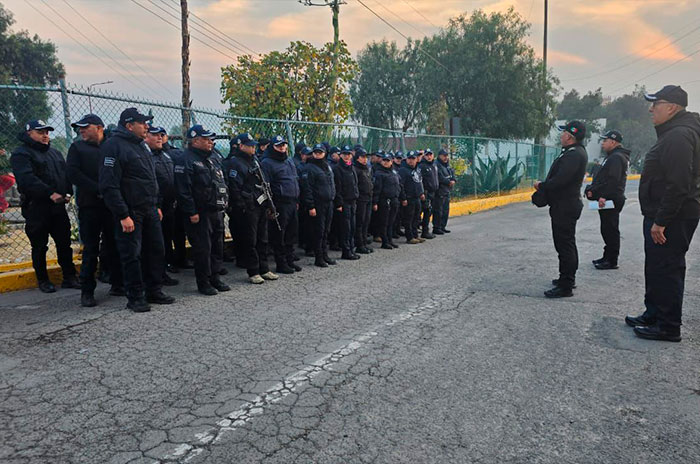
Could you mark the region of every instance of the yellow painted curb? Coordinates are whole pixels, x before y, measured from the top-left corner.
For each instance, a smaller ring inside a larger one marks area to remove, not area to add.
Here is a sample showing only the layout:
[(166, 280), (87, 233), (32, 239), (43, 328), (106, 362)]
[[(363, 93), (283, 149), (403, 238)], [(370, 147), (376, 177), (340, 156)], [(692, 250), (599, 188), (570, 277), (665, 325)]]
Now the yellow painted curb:
[[(38, 285), (34, 271), (25, 269), (15, 271), (7, 272), (0, 274), (0, 293), (22, 290), (32, 288), (36, 288)], [(61, 266), (55, 265), (47, 267), (50, 280), (56, 285), (60, 284), (62, 281), (62, 275), (60, 267)], [(79, 272), (80, 268), (80, 264), (76, 264), (76, 271)]]
[[(627, 180), (640, 180), (641, 176), (640, 174), (632, 174), (634, 175), (629, 175), (627, 176)], [(592, 177), (588, 176), (590, 177), (585, 177), (584, 181), (587, 182), (592, 182)]]
[(531, 191), (509, 195), (505, 195), (489, 198), (461, 201), (455, 202), (450, 204), (450, 217), (454, 217), (471, 214), (481, 211), (487, 210), (513, 203), (530, 201), (533, 190)]

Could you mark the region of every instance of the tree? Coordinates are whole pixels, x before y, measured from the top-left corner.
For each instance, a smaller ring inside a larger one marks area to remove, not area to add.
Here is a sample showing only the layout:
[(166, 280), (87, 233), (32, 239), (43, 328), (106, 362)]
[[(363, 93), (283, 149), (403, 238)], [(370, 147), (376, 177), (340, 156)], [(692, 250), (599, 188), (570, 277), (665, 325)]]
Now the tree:
[[(43, 41), (36, 35), (30, 37), (27, 31), (12, 32), (10, 28), (14, 23), (13, 15), (0, 4), (0, 83), (5, 84), (19, 83), (25, 85), (44, 86), (57, 83), (60, 75), (64, 72), (63, 65), (59, 62), (55, 45), (47, 41)], [(47, 119), (52, 115), (46, 91), (1, 90), (0, 95), (0, 127), (4, 128), (0, 135), (0, 148), (11, 149), (17, 142), (14, 135), (20, 132), (27, 121), (31, 119)]]
[[(222, 68), (222, 103), (229, 104), (229, 112), (234, 115), (303, 121), (325, 121), (330, 105), (330, 98), (333, 93), (327, 77), (332, 68), (333, 58), (333, 43), (327, 43), (320, 50), (307, 42), (295, 41), (284, 51), (272, 51), (256, 61), (249, 56), (239, 56), (237, 64)], [(333, 122), (344, 122), (353, 110), (347, 89), (348, 84), (356, 71), (356, 65), (345, 45), (341, 40), (338, 55), (338, 77), (335, 90), (335, 106)]]
[[(553, 120), (557, 80), (551, 73), (546, 81), (542, 77), (544, 63), (535, 57), (534, 49), (525, 42), (531, 26), (511, 7), (505, 12), (487, 14), (478, 9), (470, 16), (462, 15), (450, 20), (448, 26), (432, 37), (423, 39), (421, 43), (422, 72), (428, 75), (422, 79), (422, 91), (429, 93), (429, 100), (436, 101), (442, 96), (448, 105), (450, 116), (461, 116), (461, 126), (466, 133), (498, 138), (523, 138), (546, 134)], [(542, 121), (542, 110), (543, 100), (548, 108), (548, 121)]]
[(599, 126), (597, 120), (604, 117), (603, 96), (602, 91), (599, 87), (597, 90), (589, 92), (582, 96), (574, 89), (566, 93), (561, 101), (557, 104), (555, 112), (557, 119), (564, 120), (581, 120), (586, 124), (587, 130), (587, 140), (590, 138), (591, 134), (600, 132), (603, 128)]
[(630, 167), (637, 172), (641, 172), (644, 157), (656, 141), (656, 135), (652, 121), (648, 111), (649, 103), (643, 98), (646, 91), (644, 87), (638, 87), (630, 94), (621, 96), (604, 107), (604, 115), (607, 119), (606, 130), (618, 129), (623, 135), (625, 147), (631, 150)]

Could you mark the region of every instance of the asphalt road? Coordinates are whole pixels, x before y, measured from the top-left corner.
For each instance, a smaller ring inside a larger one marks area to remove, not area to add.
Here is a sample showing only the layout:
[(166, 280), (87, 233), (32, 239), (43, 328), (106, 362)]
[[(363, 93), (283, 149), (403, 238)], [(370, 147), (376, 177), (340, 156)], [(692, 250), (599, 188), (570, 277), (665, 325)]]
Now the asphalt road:
[(175, 292), (179, 302), (142, 315), (123, 310), (124, 302), (99, 293), (101, 305), (93, 309), (78, 308), (78, 292), (64, 290), (48, 297), (33, 290), (0, 296), (0, 463), (38, 462), (145, 463), (173, 460), (205, 463), (700, 463), (700, 341), (698, 241), (689, 252), (684, 340), (678, 344), (638, 340), (623, 322), (624, 314), (639, 312), (643, 299), (643, 260), (639, 206), (632, 197), (623, 213), (623, 249), (619, 271), (596, 271), (589, 262), (602, 254), (596, 213), (585, 210), (577, 231), (581, 263), (575, 297), (552, 301), (542, 297), (557, 269), (546, 210), (525, 203), (450, 221), (451, 234), (422, 244), (374, 254), (327, 269), (312, 268), (310, 258), (303, 258), (304, 271), (261, 286), (246, 285), (244, 272), (235, 268), (226, 278), (235, 290), (216, 297), (198, 296), (191, 274)]

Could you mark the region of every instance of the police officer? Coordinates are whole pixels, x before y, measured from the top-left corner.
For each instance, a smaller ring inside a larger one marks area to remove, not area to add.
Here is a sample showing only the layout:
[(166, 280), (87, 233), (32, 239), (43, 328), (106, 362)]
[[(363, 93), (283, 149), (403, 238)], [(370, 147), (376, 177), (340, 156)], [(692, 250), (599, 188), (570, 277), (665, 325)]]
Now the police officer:
[(377, 227), (380, 234), (382, 244), (381, 249), (392, 249), (399, 247), (393, 243), (393, 224), (396, 218), (400, 200), (399, 199), (403, 194), (403, 192), (398, 174), (392, 169), (393, 161), (392, 156), (386, 153), (382, 157), (380, 166), (375, 170), (373, 190), (373, 208), (377, 213)]
[(304, 194), (303, 213), (308, 214), (311, 234), (311, 244), (314, 251), (315, 265), (323, 268), (337, 264), (335, 260), (328, 256), (328, 234), (330, 230), (334, 208), (342, 213), (342, 203), (337, 193), (333, 171), (326, 160), (326, 153), (325, 146), (317, 143), (312, 149), (312, 158), (308, 160), (301, 178), (301, 184)]
[(418, 238), (418, 224), (420, 219), (421, 207), (421, 202), (425, 201), (424, 186), (421, 169), (417, 164), (417, 153), (414, 151), (409, 151), (406, 158), (405, 163), (399, 170), (399, 174), (406, 201), (406, 205), (402, 207), (402, 216), (407, 244), (417, 244), (422, 242)]
[(153, 157), (144, 140), (148, 130), (147, 122), (153, 117), (142, 114), (135, 108), (127, 108), (121, 113), (118, 125), (101, 148), (103, 160), (99, 175), (99, 189), (107, 206), (117, 220), (115, 224), (115, 238), (120, 257), (128, 301), (127, 307), (136, 313), (150, 311), (150, 304), (171, 304), (175, 299), (162, 293), (162, 280), (165, 264), (165, 254), (160, 220), (162, 214), (158, 207), (159, 192)]
[[(403, 219), (403, 210), (402, 206), (407, 206), (402, 204), (397, 205), (397, 211), (392, 227), (392, 238), (397, 239), (401, 236), (406, 235), (402, 229)], [(397, 177), (400, 179), (399, 173), (400, 167), (406, 164), (405, 157), (403, 152), (400, 150), (392, 154), (393, 158), (392, 161), (393, 163), (392, 168)]]
[(438, 152), (438, 160), (437, 164), (438, 172), (438, 182), (439, 186), (436, 195), (435, 205), (433, 209), (433, 234), (441, 235), (450, 232), (446, 227), (449, 216), (449, 207), (451, 191), (456, 183), (456, 179), (454, 171), (449, 162), (449, 155), (446, 150), (442, 149)]
[(560, 138), (562, 147), (560, 156), (554, 161), (545, 180), (535, 182), (535, 189), (545, 194), (548, 200), (554, 244), (559, 257), (559, 278), (553, 281), (554, 287), (544, 292), (547, 298), (558, 298), (572, 296), (572, 290), (575, 285), (575, 276), (578, 266), (578, 255), (575, 238), (576, 224), (580, 217), (583, 205), (581, 198), (581, 188), (587, 165), (587, 153), (583, 143), (586, 131), (585, 125), (579, 121), (572, 121), (561, 127), (562, 131)]
[(269, 200), (264, 195), (262, 187), (264, 181), (260, 165), (255, 154), (257, 143), (250, 134), (244, 133), (235, 137), (236, 149), (225, 162), (224, 170), (229, 190), (229, 214), (232, 219), (232, 233), (234, 242), (240, 247), (240, 255), (241, 263), (247, 270), (250, 282), (254, 284), (262, 284), (267, 280), (277, 280), (279, 276), (269, 270), (267, 259), (268, 231), (268, 218), (271, 214)]
[(269, 182), (278, 215), (277, 222), (271, 221), (268, 227), (270, 238), (274, 251), (277, 273), (290, 274), (301, 271), (301, 267), (294, 262), (294, 248), (298, 231), (298, 217), (297, 213), (300, 190), (297, 171), (293, 162), (287, 155), (288, 142), (281, 136), (277, 135), (272, 138), (268, 147), (263, 155), (261, 165), (265, 178)]
[(156, 176), (159, 188), (159, 204), (162, 215), (161, 226), (163, 237), (165, 250), (166, 268), (163, 273), (162, 284), (168, 286), (173, 286), (179, 284), (178, 280), (172, 278), (166, 273), (167, 265), (175, 265), (173, 242), (173, 236), (175, 221), (176, 192), (174, 182), (174, 163), (172, 159), (163, 149), (164, 137), (167, 133), (163, 127), (153, 126), (150, 125), (145, 140), (152, 153), (155, 167)]
[(53, 238), (56, 247), (58, 262), (62, 270), (63, 277), (62, 288), (81, 288), (76, 276), (76, 270), (72, 261), (73, 254), (70, 235), (71, 225), (65, 206), (70, 200), (72, 188), (66, 172), (66, 164), (61, 153), (50, 146), (50, 133), (54, 128), (40, 120), (32, 120), (25, 125), (25, 130), (17, 136), (21, 144), (12, 153), (10, 160), (20, 194), (22, 215), (25, 219), (25, 231), (31, 245), (32, 262), (39, 288), (43, 293), (51, 293), (57, 290), (49, 279), (46, 262), (46, 255), (49, 235)]
[(419, 164), (419, 168), (421, 172), (425, 195), (425, 199), (421, 203), (422, 211), (421, 230), (422, 228), (421, 238), (428, 239), (432, 239), (436, 237), (431, 234), (429, 228), (431, 216), (434, 214), (434, 207), (436, 194), (439, 187), (437, 164), (435, 162), (434, 153), (429, 148), (424, 151), (423, 159)]
[(270, 142), (271, 141), (267, 138), (258, 138), (258, 145), (256, 151), (256, 155), (261, 158), (266, 151), (269, 146)]
[(372, 170), (368, 163), (367, 152), (362, 148), (357, 148), (354, 157), (354, 164), (353, 168), (356, 174), (358, 181), (358, 193), (355, 236), (355, 252), (361, 254), (368, 254), (374, 251), (368, 242), (368, 236), (373, 207), (372, 202), (373, 187)]
[(645, 279), (646, 288), (645, 299), (646, 311), (639, 317), (627, 316), (626, 323), (634, 328), (635, 334), (641, 338), (676, 342), (681, 341), (682, 308), (686, 265), (685, 255), (690, 245), (700, 217), (700, 115), (686, 111), (688, 95), (680, 86), (669, 85), (654, 94), (648, 94), (644, 97), (651, 102), (650, 110), (658, 139), (645, 158), (639, 189), (639, 199), (644, 221)]
[(202, 125), (194, 125), (187, 132), (188, 145), (180, 162), (174, 166), (175, 182), (179, 202), (189, 221), (186, 225), (188, 238), (192, 246), (195, 276), (198, 290), (201, 294), (210, 296), (222, 292), (230, 291), (230, 287), (220, 280), (219, 274), (223, 261), (223, 213), (228, 205), (228, 190), (221, 166), (213, 155), (215, 133), (207, 130)]
[(618, 269), (618, 260), (620, 249), (619, 217), (625, 202), (625, 192), (627, 172), (630, 155), (630, 151), (622, 147), (623, 136), (619, 131), (612, 130), (607, 132), (601, 137), (602, 145), (602, 150), (606, 153), (606, 157), (601, 164), (599, 169), (591, 184), (585, 190), (586, 197), (590, 200), (598, 201), (600, 208), (604, 207), (607, 200), (613, 200), (614, 209), (599, 209), (599, 214), (601, 223), (600, 230), (605, 244), (603, 257), (592, 262), (599, 270)]
[(342, 253), (341, 259), (348, 260), (354, 260), (361, 259), (359, 255), (355, 253), (355, 237), (357, 206), (357, 199), (359, 198), (358, 179), (357, 174), (353, 168), (353, 150), (349, 145), (345, 145), (341, 149), (339, 162), (333, 168), (334, 178), (338, 201), (341, 206), (339, 226), (339, 235)]
[[(298, 234), (298, 243), (301, 248), (305, 250), (306, 256), (314, 256), (314, 255), (311, 243), (311, 235), (309, 227), (309, 219), (307, 214), (298, 214), (299, 229)], [(296, 156), (294, 161), (300, 181), (308, 159), (311, 157), (312, 150), (309, 146), (304, 146), (299, 149), (298, 160)], [(300, 185), (300, 193), (299, 204), (303, 204), (304, 200), (303, 197), (304, 193)]]
[(99, 191), (98, 180), (99, 171), (102, 160), (101, 147), (105, 140), (103, 120), (94, 114), (87, 114), (70, 126), (79, 131), (82, 140), (73, 142), (69, 149), (66, 162), (69, 180), (76, 186), (76, 200), (78, 208), (79, 231), (83, 249), (80, 273), (81, 291), (81, 306), (92, 307), (97, 304), (94, 295), (96, 284), (95, 274), (96, 272), (101, 240), (105, 259), (102, 264), (109, 273), (111, 286), (110, 295), (125, 296), (121, 267), (115, 241), (115, 222), (111, 212), (107, 208)]
[[(180, 268), (185, 269), (193, 269), (193, 263), (186, 258), (186, 233), (185, 228), (189, 220), (182, 211), (180, 205), (176, 202), (174, 217), (174, 223), (172, 235), (173, 245), (173, 258), (174, 264), (167, 264), (167, 268), (169, 272), (178, 273)], [(179, 163), (183, 155), (183, 150), (174, 146), (168, 142), (168, 135), (163, 133), (163, 149), (173, 161), (173, 165)]]

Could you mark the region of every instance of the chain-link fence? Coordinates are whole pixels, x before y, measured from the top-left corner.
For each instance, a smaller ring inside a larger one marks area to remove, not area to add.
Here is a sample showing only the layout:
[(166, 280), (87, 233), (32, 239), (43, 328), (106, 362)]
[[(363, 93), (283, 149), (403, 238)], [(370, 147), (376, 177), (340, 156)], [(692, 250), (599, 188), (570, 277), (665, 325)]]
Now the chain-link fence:
[[(85, 89), (69, 87), (62, 82), (60, 86), (48, 88), (17, 85), (0, 85), (0, 176), (8, 172), (6, 158), (19, 143), (17, 135), (29, 119), (43, 119), (56, 129), (52, 134), (52, 146), (65, 155), (70, 144), (77, 136), (69, 124), (88, 112), (98, 114), (108, 126), (115, 125), (123, 109), (134, 106), (154, 117), (153, 123), (166, 129), (175, 145), (182, 144), (183, 118), (189, 117), (191, 124), (199, 124), (218, 133), (216, 148), (226, 157), (229, 151), (229, 135), (248, 131), (257, 138), (280, 134), (289, 139), (291, 151), (296, 143), (303, 142), (309, 145), (327, 140), (331, 145), (362, 144), (370, 152), (378, 150), (408, 151), (430, 148), (435, 152), (443, 147), (452, 154), (452, 164), (459, 178), (454, 191), (454, 198), (478, 198), (494, 196), (530, 188), (533, 180), (543, 177), (551, 163), (558, 153), (558, 149), (529, 143), (476, 137), (417, 134), (352, 124), (335, 124), (279, 120), (234, 116), (226, 112), (194, 108), (186, 109), (176, 104), (89, 91)], [(3, 193), (10, 206), (0, 216), (0, 271), (30, 260), (30, 246), (23, 232), (23, 220), (15, 187)], [(73, 236), (78, 250), (75, 205), (69, 205), (74, 227)], [(53, 256), (55, 252), (52, 244), (49, 253)]]

